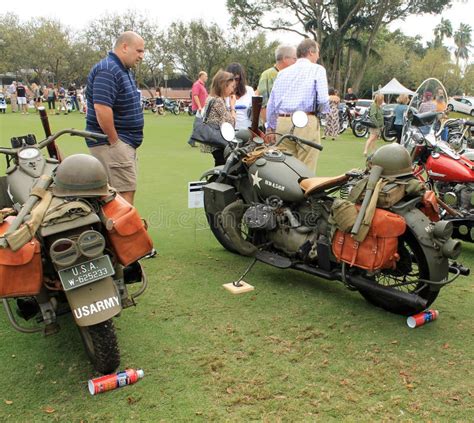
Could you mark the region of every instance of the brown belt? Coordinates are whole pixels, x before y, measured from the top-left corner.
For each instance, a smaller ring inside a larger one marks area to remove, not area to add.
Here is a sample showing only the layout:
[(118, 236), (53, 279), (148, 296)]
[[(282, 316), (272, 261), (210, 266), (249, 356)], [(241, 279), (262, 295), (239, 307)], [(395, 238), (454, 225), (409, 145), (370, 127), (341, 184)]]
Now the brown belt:
[[(292, 115), (292, 113), (282, 113), (277, 116), (281, 117), (291, 117)], [(304, 112), (308, 115), (315, 115), (315, 113), (313, 112)]]

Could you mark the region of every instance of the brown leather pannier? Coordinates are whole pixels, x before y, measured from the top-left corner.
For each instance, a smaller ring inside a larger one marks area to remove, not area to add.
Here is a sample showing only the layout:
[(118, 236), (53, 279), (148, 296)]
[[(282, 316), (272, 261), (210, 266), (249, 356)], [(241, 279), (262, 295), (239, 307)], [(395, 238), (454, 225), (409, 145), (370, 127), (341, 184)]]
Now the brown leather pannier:
[(122, 197), (117, 194), (114, 199), (103, 205), (102, 210), (107, 220), (108, 238), (118, 260), (122, 265), (126, 266), (136, 261), (151, 252), (153, 248), (153, 244), (151, 239), (147, 232), (145, 223), (141, 218), (136, 208), (131, 205)]
[[(0, 248), (0, 298), (16, 297), (33, 296), (38, 294), (42, 285), (43, 276), (41, 254), (41, 246), (38, 240), (34, 238), (18, 250), (14, 252), (9, 248)], [(14, 217), (8, 217), (0, 226), (0, 236), (5, 233)]]
[(367, 237), (360, 243), (353, 239), (350, 233), (345, 233), (340, 230), (335, 232), (332, 242), (332, 249), (333, 253), (338, 260), (360, 268), (372, 271), (380, 269), (395, 268), (396, 264), (400, 257), (397, 252), (398, 244), (398, 237), (404, 233), (406, 228), (405, 220), (400, 216), (384, 209), (376, 209)]

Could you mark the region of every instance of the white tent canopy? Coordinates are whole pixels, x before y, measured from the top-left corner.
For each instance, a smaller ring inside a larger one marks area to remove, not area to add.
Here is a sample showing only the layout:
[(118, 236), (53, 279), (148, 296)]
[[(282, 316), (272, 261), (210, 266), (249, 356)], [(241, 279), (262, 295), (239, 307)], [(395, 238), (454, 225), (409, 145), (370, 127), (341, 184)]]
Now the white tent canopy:
[(383, 87), (379, 89), (376, 93), (380, 93), (385, 95), (394, 94), (403, 94), (412, 95), (416, 93), (412, 91), (403, 86), (396, 78), (393, 78), (392, 80)]

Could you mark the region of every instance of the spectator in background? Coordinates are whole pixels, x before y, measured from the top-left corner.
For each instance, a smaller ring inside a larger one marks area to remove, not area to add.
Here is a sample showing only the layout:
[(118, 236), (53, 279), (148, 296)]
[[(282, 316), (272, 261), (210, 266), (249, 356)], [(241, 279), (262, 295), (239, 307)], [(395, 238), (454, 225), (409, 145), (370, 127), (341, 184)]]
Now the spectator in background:
[(369, 128), (369, 137), (366, 142), (363, 155), (366, 157), (374, 150), (376, 141), (380, 136), (383, 129), (384, 124), (384, 120), (382, 108), (382, 105), (384, 101), (384, 95), (379, 93), (375, 95), (374, 100), (369, 109), (368, 117), (374, 126)]
[[(319, 45), (313, 40), (306, 38), (297, 47), (297, 60), (295, 64), (279, 72), (272, 89), (267, 107), (267, 138), (272, 140), (275, 131), (280, 134), (288, 134), (293, 127), (291, 116), (293, 112), (301, 110), (308, 114), (308, 125), (304, 128), (296, 128), (293, 133), (299, 137), (320, 144), (320, 132), (318, 114), (329, 112), (329, 104), (327, 78), (325, 68), (317, 63), (319, 56)], [(307, 166), (311, 171), (315, 173), (318, 157), (318, 149), (300, 145), (286, 139), (281, 145)]]
[(12, 113), (16, 113), (18, 109), (17, 96), (17, 85), (16, 81), (13, 81), (11, 85), (9, 85), (7, 89), (7, 93), (10, 97), (11, 107)]
[[(251, 114), (252, 98), (255, 94), (253, 88), (247, 85), (247, 82), (245, 72), (241, 64), (237, 63), (232, 63), (226, 67), (226, 71), (231, 73), (234, 75), (235, 85), (235, 104), (234, 104), (236, 115), (235, 128), (236, 130), (247, 129), (251, 126)], [(232, 107), (228, 98), (225, 102), (232, 112)]]
[(198, 75), (198, 79), (194, 83), (191, 90), (192, 96), (192, 110), (195, 115), (197, 112), (201, 113), (206, 103), (207, 97), (208, 97), (208, 93), (205, 85), (208, 79), (207, 72), (201, 71)]
[[(225, 122), (230, 122), (234, 127), (236, 118), (236, 111), (234, 106), (235, 98), (233, 94), (235, 87), (235, 81), (232, 73), (221, 70), (219, 70), (212, 80), (210, 97), (208, 97), (206, 107), (210, 109), (203, 112), (204, 113), (208, 113), (208, 122), (219, 126)], [(201, 144), (201, 151), (204, 153), (212, 153), (216, 166), (225, 164), (224, 149)], [(230, 109), (226, 103), (226, 99), (230, 99)]]
[(112, 52), (93, 67), (88, 75), (87, 84), (87, 105), (86, 130), (104, 133), (109, 139), (98, 141), (87, 139), (87, 144), (92, 155), (102, 162), (107, 172), (110, 185), (114, 187), (126, 201), (133, 205), (137, 182), (137, 150), (143, 142), (143, 136), (144, 118), (140, 98), (140, 94), (131, 70), (144, 59), (145, 45), (143, 38), (135, 32), (126, 31), (117, 38)]
[[(202, 111), (206, 103), (208, 93), (205, 85), (208, 79), (207, 73), (201, 70), (198, 75), (198, 79), (194, 83), (192, 87), (191, 94), (191, 109), (194, 115), (201, 118)], [(189, 138), (188, 143), (191, 147), (196, 147), (195, 142)]]
[(85, 99), (84, 97), (85, 93), (84, 86), (81, 85), (79, 89), (77, 91), (77, 98), (79, 105), (79, 110), (81, 114), (85, 113), (85, 108), (86, 110), (85, 103)]
[(42, 91), (38, 85), (34, 82), (31, 85), (31, 92), (32, 92), (35, 109), (37, 112), (38, 108), (38, 107), (42, 106)]
[(72, 106), (72, 111), (75, 110), (80, 110), (79, 105), (77, 98), (77, 90), (76, 85), (77, 84), (73, 83), (69, 86), (67, 94), (70, 98), (70, 99)]
[(56, 93), (53, 83), (49, 83), (45, 95), (47, 100), (48, 106), (48, 110), (54, 115), (56, 107), (55, 104), (57, 96)]
[(20, 81), (17, 86), (17, 100), (19, 108), (20, 109), (22, 114), (28, 114), (27, 96), (26, 92), (26, 88)]
[(353, 90), (350, 86), (347, 90), (347, 92), (344, 97), (344, 99), (348, 107), (352, 108), (355, 107), (357, 99), (358, 99), (356, 95), (353, 92)]
[(68, 113), (67, 103), (66, 96), (66, 91), (62, 84), (63, 83), (58, 83), (57, 95), (59, 103), (58, 110), (59, 114), (62, 110), (66, 116)]
[(279, 45), (275, 52), (275, 63), (272, 67), (267, 69), (261, 74), (257, 88), (256, 95), (262, 96), (262, 102), (261, 119), (264, 124), (266, 121), (266, 108), (274, 82), (278, 74), (278, 72), (295, 63), (297, 59), (296, 54), (296, 46)]
[(333, 88), (328, 89), (329, 99), (329, 105), (330, 109), (328, 114), (326, 116), (326, 123), (324, 133), (324, 138), (329, 137), (334, 141), (339, 134), (340, 129), (339, 120), (339, 109), (340, 99), (336, 92)]
[(404, 115), (408, 107), (408, 94), (401, 94), (397, 99), (397, 105), (394, 110), (395, 117), (394, 124), (394, 128), (396, 132), (397, 139), (397, 143), (401, 144), (401, 138), (404, 121)]

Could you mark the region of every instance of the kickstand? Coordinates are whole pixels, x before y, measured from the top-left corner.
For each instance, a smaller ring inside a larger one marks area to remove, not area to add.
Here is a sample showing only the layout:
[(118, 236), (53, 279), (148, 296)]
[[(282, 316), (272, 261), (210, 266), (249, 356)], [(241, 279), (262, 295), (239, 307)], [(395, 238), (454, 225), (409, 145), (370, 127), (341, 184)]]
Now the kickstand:
[(241, 281), (242, 282), (244, 278), (250, 271), (253, 267), (257, 261), (257, 260), (258, 259), (254, 258), (250, 265), (249, 265), (245, 271), (238, 280), (237, 280), (231, 283), (236, 287), (241, 287), (242, 285)]
[(243, 279), (250, 271), (257, 261), (255, 257), (251, 263), (244, 272), (239, 279), (233, 282), (224, 284), (223, 287), (231, 293), (234, 294), (239, 294), (249, 292), (254, 290), (254, 287), (245, 282)]

